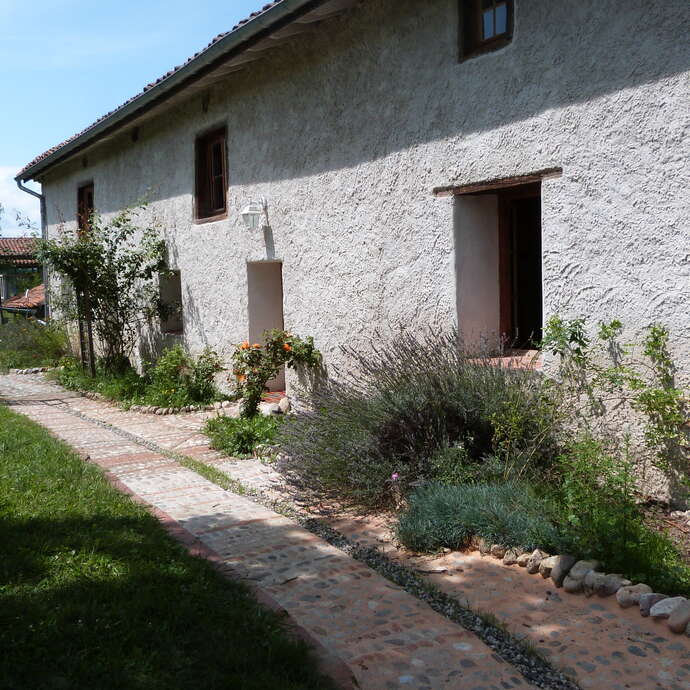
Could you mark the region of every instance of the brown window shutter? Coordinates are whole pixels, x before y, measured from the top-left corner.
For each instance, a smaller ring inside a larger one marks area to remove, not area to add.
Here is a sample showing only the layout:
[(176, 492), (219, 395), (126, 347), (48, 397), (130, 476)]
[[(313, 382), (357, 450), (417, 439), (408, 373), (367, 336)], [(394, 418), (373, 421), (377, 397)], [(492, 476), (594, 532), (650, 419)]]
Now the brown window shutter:
[(92, 183), (78, 187), (77, 202), (77, 222), (79, 235), (82, 235), (90, 230), (91, 217), (95, 210), (94, 201), (94, 185)]
[(226, 131), (222, 128), (198, 138), (196, 142), (196, 219), (205, 219), (220, 216), (227, 212)]

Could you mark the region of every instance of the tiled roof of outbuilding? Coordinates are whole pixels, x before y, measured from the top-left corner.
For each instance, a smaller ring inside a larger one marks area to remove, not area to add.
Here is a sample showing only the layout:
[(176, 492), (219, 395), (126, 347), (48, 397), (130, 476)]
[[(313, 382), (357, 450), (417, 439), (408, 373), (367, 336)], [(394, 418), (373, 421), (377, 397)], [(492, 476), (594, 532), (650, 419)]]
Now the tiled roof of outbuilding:
[(81, 136), (87, 133), (97, 125), (134, 101), (196, 59), (212, 46), (238, 29), (275, 6), (279, 5), (284, 0), (275, 0), (264, 6), (236, 24), (230, 31), (219, 34), (204, 48), (193, 55), (180, 65), (176, 66), (154, 81), (146, 85), (141, 92), (129, 99), (113, 110), (102, 116), (86, 128), (39, 155), (21, 169), (17, 175), (18, 179), (27, 170)]
[(9, 259), (12, 264), (27, 265), (38, 265), (37, 259), (32, 258), (28, 258), (34, 255), (37, 249), (37, 239), (33, 237), (15, 237), (11, 238), (0, 238), (0, 263)]
[(45, 289), (43, 283), (23, 293), (21, 293), (9, 298), (3, 302), (2, 306), (6, 309), (37, 309), (45, 305)]

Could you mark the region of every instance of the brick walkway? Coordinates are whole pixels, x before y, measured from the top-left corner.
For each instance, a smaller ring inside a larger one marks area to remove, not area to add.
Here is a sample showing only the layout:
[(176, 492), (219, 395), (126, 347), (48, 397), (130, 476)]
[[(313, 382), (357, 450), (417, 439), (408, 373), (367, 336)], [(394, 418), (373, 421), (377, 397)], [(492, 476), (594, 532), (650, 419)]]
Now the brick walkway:
[[(264, 488), (281, 483), (259, 462), (232, 463), (207, 447), (207, 439), (198, 432), (207, 414), (159, 417), (125, 412), (107, 404), (76, 397), (34, 376), (1, 376), (0, 397), (11, 403), (16, 411), (25, 414), (101, 466), (129, 490), (203, 544), (208, 554), (210, 549), (230, 573), (242, 575), (281, 606), (296, 624), (347, 664), (363, 689), (393, 688), (495, 690), (533, 687), (475, 636), (435, 612), (411, 595), (292, 521), (248, 499), (224, 490), (159, 452), (152, 451), (147, 442), (196, 458), (230, 467), (232, 476)], [(112, 424), (116, 429), (103, 428), (98, 421)]]
[(515, 638), (529, 640), (552, 665), (574, 677), (582, 688), (598, 690), (690, 690), (690, 641), (687, 636), (671, 634), (665, 622), (642, 617), (637, 607), (622, 609), (613, 597), (603, 598), (569, 594), (555, 587), (551, 580), (528, 574), (524, 568), (503, 565), (500, 560), (474, 552), (453, 552), (437, 556), (417, 557), (395, 547), (390, 529), (383, 519), (352, 516), (334, 518), (333, 527), (355, 541), (378, 544), (392, 558), (425, 573), (425, 577), (442, 591), (467, 604), (474, 610), (492, 612)]

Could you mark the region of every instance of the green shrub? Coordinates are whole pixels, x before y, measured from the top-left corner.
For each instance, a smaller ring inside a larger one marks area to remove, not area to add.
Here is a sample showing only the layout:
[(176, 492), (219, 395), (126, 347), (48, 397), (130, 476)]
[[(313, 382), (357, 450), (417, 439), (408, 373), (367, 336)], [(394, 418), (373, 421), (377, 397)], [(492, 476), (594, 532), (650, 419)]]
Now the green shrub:
[(602, 443), (590, 437), (584, 437), (573, 442), (559, 458), (560, 476), (558, 487), (553, 496), (558, 509), (563, 540), (568, 550), (580, 556), (601, 560), (610, 572), (621, 572), (634, 579), (646, 582), (660, 591), (690, 593), (690, 568), (683, 564), (682, 558), (670, 540), (647, 526), (634, 494), (633, 468), (627, 457), (627, 453), (604, 448)]
[(430, 475), (433, 480), (446, 485), (456, 485), (470, 483), (500, 481), (503, 477), (506, 467), (504, 462), (499, 456), (487, 456), (478, 461), (471, 459), (465, 445), (458, 445), (443, 448), (436, 452), (430, 459)]
[(404, 332), (390, 342), (376, 346), (370, 355), (348, 350), (356, 376), (326, 385), (314, 394), (311, 411), (298, 414), (282, 427), (278, 438), (287, 455), (286, 468), (317, 489), (336, 493), (340, 498), (371, 507), (391, 505), (390, 476), (397, 472), (403, 493), (416, 480), (434, 477), (434, 458), (444, 447), (464, 447), (457, 455), (472, 465), (482, 465), (487, 459), (500, 461), (502, 477), (520, 477), (548, 466), (555, 453), (558, 410), (548, 382), (536, 372), (497, 367), (488, 356), (463, 349), (456, 333), (427, 334), (419, 338)]
[(277, 431), (282, 421), (282, 417), (271, 417), (260, 415), (256, 415), (252, 417), (242, 417), (238, 419), (226, 417), (218, 417), (208, 420), (205, 431), (210, 438), (212, 447), (232, 456), (240, 456), (252, 454), (258, 445), (270, 445), (274, 443)]
[(115, 373), (109, 373), (99, 364), (96, 377), (89, 377), (77, 359), (67, 358), (62, 361), (63, 367), (57, 378), (62, 385), (70, 390), (98, 392), (109, 399), (131, 404), (143, 404), (164, 407), (180, 408), (188, 405), (207, 404), (224, 398), (215, 386), (214, 375), (222, 369), (218, 356), (210, 350), (206, 350), (196, 359), (187, 355), (180, 345), (164, 351), (157, 363), (148, 369), (143, 376), (131, 368)]
[(44, 325), (33, 319), (15, 318), (0, 327), (0, 372), (12, 368), (22, 368), (52, 366), (57, 365), (59, 361), (69, 350), (68, 338), (63, 328), (57, 322)]
[(571, 417), (581, 425), (593, 416), (602, 416), (611, 408), (632, 421), (635, 426), (643, 425), (646, 445), (655, 452), (654, 463), (663, 472), (677, 472), (686, 483), (690, 459), (687, 433), (683, 430), (690, 411), (686, 392), (676, 386), (675, 377), (676, 368), (669, 351), (670, 331), (660, 323), (647, 326), (641, 345), (620, 343), (624, 327), (621, 321), (599, 322), (596, 337), (590, 337), (587, 325), (582, 319), (565, 320), (557, 316), (549, 318), (544, 331), (543, 350), (559, 356), (558, 375), (563, 394), (570, 399)]
[(129, 369), (117, 374), (110, 374), (98, 368), (96, 377), (92, 377), (87, 374), (79, 361), (71, 356), (60, 361), (62, 368), (56, 376), (58, 382), (69, 390), (96, 392), (111, 400), (120, 401), (130, 401), (145, 394), (146, 387), (146, 380), (133, 369)]
[(443, 547), (462, 549), (468, 546), (471, 538), (475, 536), (481, 537), (492, 543), (498, 543), (506, 546), (533, 549), (538, 547), (549, 549), (556, 547), (560, 544), (559, 534), (552, 520), (553, 508), (549, 502), (537, 496), (527, 484), (511, 481), (503, 483), (450, 486), (433, 483), (419, 489), (411, 495), (408, 506), (401, 515), (397, 527), (397, 536), (404, 545), (415, 551), (433, 551)]
[(223, 367), (216, 353), (207, 348), (195, 359), (186, 353), (180, 345), (165, 350), (154, 366), (147, 370), (146, 375), (148, 382), (145, 393), (140, 402), (144, 404), (177, 408), (200, 403), (206, 404), (223, 398), (214, 382), (215, 374), (222, 371)]

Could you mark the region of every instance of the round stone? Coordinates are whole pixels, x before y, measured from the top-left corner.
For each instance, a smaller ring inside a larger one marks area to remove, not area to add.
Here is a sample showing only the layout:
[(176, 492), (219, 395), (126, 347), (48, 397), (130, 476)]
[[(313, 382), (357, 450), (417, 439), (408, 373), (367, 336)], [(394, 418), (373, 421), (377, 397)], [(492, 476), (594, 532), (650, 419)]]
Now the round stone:
[(597, 560), (581, 560), (573, 565), (568, 574), (570, 578), (583, 580), (588, 573), (593, 570), (597, 570), (602, 566)]
[(546, 558), (542, 559), (539, 565), (539, 572), (543, 579), (550, 577), (553, 568), (557, 563), (559, 556), (551, 556)]
[(517, 565), (521, 567), (526, 567), (528, 562), (531, 555), (531, 554), (526, 552), (519, 555), (517, 559)]
[(566, 592), (571, 593), (577, 593), (582, 592), (583, 588), (583, 580), (581, 579), (574, 578), (568, 575), (564, 579), (563, 584), (563, 588)]
[(527, 563), (526, 568), (528, 573), (532, 574), (536, 574), (539, 570), (540, 565), (542, 560), (548, 557), (548, 554), (538, 549), (535, 549), (530, 556)]
[(505, 556), (507, 549), (506, 547), (498, 544), (493, 544), (490, 551), (492, 556), (496, 558), (501, 559)]
[(640, 584), (621, 587), (616, 594), (616, 598), (619, 604), (623, 608), (628, 608), (639, 604), (641, 594), (652, 593), (652, 588), (645, 584), (641, 583)]
[(607, 597), (616, 594), (619, 589), (624, 586), (628, 586), (632, 584), (630, 580), (626, 579), (621, 574), (610, 574), (605, 576), (603, 580), (599, 585), (596, 590), (597, 595), (601, 597)]
[(683, 633), (690, 622), (690, 601), (684, 600), (675, 607), (671, 612), (668, 619), (668, 626), (671, 631), (678, 634)]
[(557, 560), (551, 571), (551, 577), (556, 587), (560, 588), (563, 584), (564, 579), (576, 562), (576, 557), (565, 554), (556, 557)]
[(603, 585), (606, 575), (595, 571), (589, 571), (583, 580), (583, 589), (586, 596), (591, 596), (596, 592), (599, 587)]
[(513, 565), (517, 563), (518, 559), (518, 554), (517, 550), (513, 549), (508, 549), (505, 553), (503, 560), (503, 565)]
[(674, 609), (683, 603), (688, 601), (683, 597), (674, 597), (668, 598), (659, 601), (650, 608), (650, 616), (655, 619), (665, 619), (669, 618)]
[(644, 617), (648, 617), (650, 614), (651, 608), (659, 602), (668, 598), (667, 595), (655, 593), (648, 593), (644, 594), (641, 594), (639, 600), (640, 614)]

